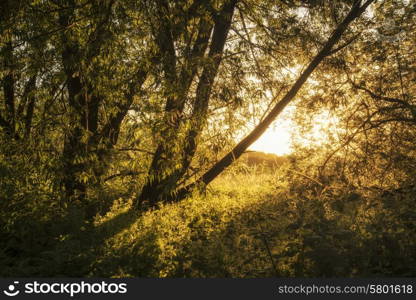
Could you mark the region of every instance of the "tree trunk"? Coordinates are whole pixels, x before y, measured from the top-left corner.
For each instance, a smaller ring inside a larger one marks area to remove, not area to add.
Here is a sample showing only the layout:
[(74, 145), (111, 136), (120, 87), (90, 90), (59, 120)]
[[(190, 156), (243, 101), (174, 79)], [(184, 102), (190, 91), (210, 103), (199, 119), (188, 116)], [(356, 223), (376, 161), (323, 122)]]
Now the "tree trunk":
[[(105, 42), (110, 36), (109, 26), (111, 17), (112, 7), (115, 1), (111, 0), (103, 5), (96, 4), (96, 16), (95, 29), (89, 37), (89, 44), (81, 49), (81, 43), (71, 35), (71, 30), (61, 32), (62, 52), (62, 61), (67, 81), (69, 112), (69, 121), (71, 125), (64, 144), (63, 157), (64, 166), (63, 175), (63, 182), (68, 199), (84, 201), (88, 184), (99, 184), (103, 169), (101, 162), (104, 156), (104, 150), (100, 149), (103, 132), (99, 132), (99, 110), (103, 99), (94, 86), (93, 78), (88, 78), (89, 74), (84, 74), (80, 66), (91, 63), (94, 58), (98, 56)], [(76, 5), (73, 0), (68, 0), (67, 4), (70, 8), (59, 12), (59, 23), (64, 28), (69, 28), (75, 20)], [(107, 149), (109, 144), (105, 142), (102, 148)], [(79, 178), (82, 172), (88, 178)], [(111, 131), (107, 125), (106, 132)], [(127, 110), (122, 109), (124, 113), (123, 118)]]
[(4, 65), (5, 75), (2, 79), (3, 87), (4, 100), (5, 114), (3, 119), (2, 126), (5, 130), (6, 134), (12, 138), (18, 139), (18, 136), (15, 132), (15, 74), (14, 57), (12, 44), (11, 39), (11, 33), (9, 30), (6, 34), (8, 41), (1, 51), (4, 53), (4, 59), (3, 63)]
[(180, 200), (187, 196), (192, 189), (201, 185), (207, 185), (211, 182), (246, 151), (246, 149), (258, 139), (267, 129), (270, 125), (296, 95), (299, 90), (311, 74), (324, 58), (333, 53), (331, 50), (335, 44), (339, 41), (350, 23), (361, 15), (365, 10), (374, 0), (367, 0), (361, 7), (361, 1), (355, 1), (350, 11), (343, 21), (338, 26), (322, 48), (299, 77), (285, 96), (277, 103), (266, 117), (243, 139), (227, 154), (204, 174), (195, 182), (181, 189), (178, 193), (167, 200), (170, 201), (175, 201)]
[[(192, 129), (188, 132), (184, 142), (178, 136), (180, 128), (181, 118), (189, 88), (197, 70), (197, 65), (194, 61), (202, 58), (207, 46), (212, 26), (202, 18), (200, 22), (198, 35), (190, 55), (180, 77), (170, 83), (175, 89), (173, 98), (167, 97), (166, 114), (166, 120), (167, 127), (162, 133), (162, 141), (157, 148), (150, 167), (147, 181), (142, 190), (140, 195), (136, 201), (138, 206), (144, 201), (149, 201), (149, 205), (154, 205), (172, 194), (177, 187), (178, 182), (186, 171), (195, 151), (195, 133), (199, 134), (205, 123), (207, 109), (212, 86), (220, 64), (223, 51), (237, 0), (227, 1), (220, 13), (214, 18), (215, 24), (208, 57), (213, 61), (211, 65), (205, 65), (197, 89), (192, 116), (191, 125)], [(167, 79), (175, 77), (171, 76)]]

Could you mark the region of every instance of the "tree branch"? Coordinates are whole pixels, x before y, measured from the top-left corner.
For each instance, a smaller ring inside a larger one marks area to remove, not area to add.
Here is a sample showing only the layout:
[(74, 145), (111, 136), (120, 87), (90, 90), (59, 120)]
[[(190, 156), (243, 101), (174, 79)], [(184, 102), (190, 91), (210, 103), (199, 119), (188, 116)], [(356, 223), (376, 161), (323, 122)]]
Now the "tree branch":
[(249, 134), (244, 138), (226, 155), (194, 183), (180, 190), (168, 200), (173, 201), (183, 199), (194, 187), (203, 184), (207, 185), (221, 173), (226, 168), (242, 155), (242, 153), (264, 133), (269, 126), (283, 110), (292, 100), (308, 78), (324, 58), (330, 55), (333, 46), (339, 41), (351, 22), (360, 16), (364, 11), (374, 0), (368, 0), (361, 6), (361, 1), (355, 1), (349, 12), (342, 22), (337, 27), (331, 35), (323, 47), (298, 78), (287, 93), (274, 107), (259, 125)]

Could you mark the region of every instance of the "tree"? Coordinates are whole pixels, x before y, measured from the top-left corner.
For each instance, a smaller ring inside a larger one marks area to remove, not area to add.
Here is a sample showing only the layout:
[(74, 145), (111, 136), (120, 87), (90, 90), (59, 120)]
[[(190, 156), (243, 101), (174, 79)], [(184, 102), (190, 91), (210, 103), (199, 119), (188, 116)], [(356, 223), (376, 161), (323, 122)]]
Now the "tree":
[[(155, 6), (157, 20), (154, 26), (156, 30), (155, 37), (164, 73), (164, 85), (163, 89), (166, 100), (165, 111), (165, 123), (160, 131), (160, 141), (156, 149), (149, 171), (148, 179), (142, 190), (139, 201), (150, 200), (153, 204), (171, 194), (176, 188), (177, 183), (189, 167), (196, 150), (196, 140), (206, 123), (209, 99), (214, 81), (218, 71), (237, 0), (226, 1), (217, 9), (210, 3), (196, 1), (185, 12), (180, 1), (177, 7), (170, 8), (167, 1), (162, 1)], [(195, 96), (192, 102), (192, 112), (186, 125), (183, 115), (187, 98), (193, 81), (199, 68), (203, 68), (196, 84)], [(190, 19), (180, 20), (184, 23), (174, 24), (171, 20), (176, 20), (175, 16), (170, 14), (180, 14), (189, 15)], [(181, 58), (176, 55), (175, 43), (181, 47), (184, 54)], [(181, 126), (186, 126), (184, 137), (179, 136)], [(191, 37), (186, 30), (191, 25)], [(183, 65), (180, 69), (177, 65), (178, 61)], [(205, 58), (205, 52), (208, 47), (208, 52)], [(209, 40), (212, 32), (212, 38)]]
[[(94, 191), (103, 187), (105, 179), (140, 174), (137, 178), (139, 194), (135, 200), (137, 206), (144, 202), (154, 205), (161, 201), (180, 198), (195, 186), (209, 183), (245, 151), (267, 128), (283, 109), (297, 97), (310, 98), (310, 102), (318, 103), (300, 90), (311, 76), (324, 86), (324, 68), (332, 68), (335, 75), (346, 80), (345, 73), (351, 74), (348, 85), (376, 102), (382, 98), (386, 107), (379, 107), (378, 114), (389, 111), (398, 121), (407, 122), (412, 118), (413, 106), (411, 98), (398, 97), (399, 85), (394, 95), (387, 95), (372, 85), (377, 77), (358, 70), (345, 58), (352, 56), (359, 60), (367, 57), (368, 36), (360, 33), (373, 16), (359, 18), (373, 1), (250, 1), (225, 0), (221, 1), (85, 1), (69, 0), (64, 2), (23, 2), (18, 6), (6, 1), (2, 26), (2, 106), (0, 112), (0, 125), (9, 141), (27, 141), (37, 153), (48, 153), (53, 159), (54, 188), (63, 192), (64, 202), (88, 206)], [(260, 120), (259, 125), (227, 154), (236, 137), (249, 127), (248, 122)], [(400, 6), (399, 2), (390, 1), (388, 6), (373, 6), (374, 16), (380, 18), (382, 9)], [(401, 75), (410, 64), (410, 58), (399, 54)], [(303, 65), (308, 65), (297, 80), (289, 73)], [(406, 5), (406, 24), (411, 24), (411, 7)], [(223, 159), (211, 166), (214, 159), (223, 155)], [(312, 49), (316, 49), (317, 56), (311, 57)], [(347, 49), (358, 49), (356, 55)], [(402, 29), (409, 33), (411, 26)], [(389, 51), (397, 50), (383, 45)]]
[[(333, 171), (334, 163), (340, 163), (340, 174), (347, 176), (349, 182), (361, 185), (371, 180), (373, 185), (382, 186), (400, 185), (409, 180), (412, 173), (413, 157), (409, 141), (413, 139), (414, 118), (412, 112), (414, 108), (414, 64), (415, 58), (410, 49), (414, 35), (414, 5), (405, 1), (387, 1), (373, 5), (371, 22), (365, 27), (354, 43), (324, 63), (322, 72), (315, 73), (313, 79), (318, 83), (311, 86), (314, 94), (302, 95), (302, 105), (298, 106), (297, 120), (305, 120), (302, 116), (306, 116), (319, 110), (328, 111), (337, 119), (337, 133), (332, 135), (333, 139), (320, 149), (325, 152), (318, 167), (320, 176), (324, 178)], [(306, 119), (301, 126), (308, 127)]]
[(226, 155), (210, 169), (195, 183), (183, 189), (179, 192), (179, 198), (182, 198), (189, 190), (191, 188), (199, 184), (208, 184), (235, 160), (239, 158), (249, 146), (257, 140), (279, 114), (290, 102), (314, 70), (324, 58), (344, 47), (343, 45), (336, 49), (333, 48), (341, 38), (344, 32), (350, 23), (362, 14), (365, 10), (373, 1), (366, 1), (362, 6), (360, 1), (356, 1), (353, 5), (350, 11), (343, 21), (337, 27), (323, 47), (302, 73), (286, 95), (278, 102), (264, 119), (258, 124), (254, 130), (241, 141)]
[[(3, 88), (4, 108), (0, 112), (0, 125), (5, 133), (14, 140), (32, 144), (37, 152), (47, 151), (51, 155), (57, 156), (58, 166), (54, 166), (55, 179), (61, 183), (60, 187), (64, 190), (66, 203), (74, 202), (87, 207), (86, 199), (88, 187), (99, 186), (109, 164), (109, 154), (117, 142), (122, 122), (147, 76), (149, 68), (146, 64), (146, 51), (141, 52), (141, 56), (125, 45), (144, 34), (138, 30), (133, 37), (128, 34), (133, 4), (129, 2), (122, 5), (116, 1), (75, 1), (69, 0), (61, 3), (45, 2), (34, 3), (23, 2), (15, 6), (10, 1), (6, 3), (2, 20), (2, 58), (4, 59), (2, 84)], [(131, 56), (121, 64), (121, 59), (127, 53)], [(133, 60), (135, 65), (126, 72), (126, 65), (131, 65)], [(33, 121), (36, 120), (36, 132), (32, 131)], [(35, 133), (37, 138), (29, 136)]]

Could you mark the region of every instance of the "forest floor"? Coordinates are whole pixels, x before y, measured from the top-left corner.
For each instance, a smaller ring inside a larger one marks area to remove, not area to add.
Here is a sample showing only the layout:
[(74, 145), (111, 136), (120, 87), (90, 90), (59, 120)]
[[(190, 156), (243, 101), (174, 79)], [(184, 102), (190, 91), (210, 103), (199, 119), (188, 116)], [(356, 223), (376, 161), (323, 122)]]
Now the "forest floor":
[[(337, 276), (341, 277), (360, 276), (416, 276), (415, 237), (414, 190), (406, 194), (388, 196), (372, 191), (364, 191), (333, 185), (325, 189), (310, 180), (302, 178), (295, 182), (284, 177), (283, 173), (244, 172), (235, 174), (230, 173), (222, 175), (211, 184), (203, 195), (194, 195), (179, 203), (164, 205), (152, 211), (138, 212), (131, 208), (131, 199), (119, 198), (105, 216), (97, 217), (94, 223), (74, 227), (75, 218), (66, 225), (79, 230), (58, 235), (50, 246), (40, 245), (41, 238), (36, 239), (37, 246), (32, 245), (18, 262), (8, 262), (9, 268), (2, 269), (5, 275), (33, 276), (174, 277), (256, 277), (287, 276), (306, 277)], [(398, 212), (395, 208), (399, 202), (401, 208)]]

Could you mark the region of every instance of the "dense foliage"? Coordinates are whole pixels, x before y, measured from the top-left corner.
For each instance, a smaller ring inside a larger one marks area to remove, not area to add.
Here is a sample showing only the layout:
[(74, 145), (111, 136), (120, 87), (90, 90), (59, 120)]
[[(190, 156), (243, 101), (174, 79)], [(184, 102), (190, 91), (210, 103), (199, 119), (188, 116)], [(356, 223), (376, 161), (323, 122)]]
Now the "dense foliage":
[[(69, 0), (55, 1), (5, 0), (0, 6), (0, 276), (165, 276), (214, 277), (311, 276), (415, 276), (416, 114), (416, 55), (414, 51), (416, 36), (416, 4), (405, 0), (364, 1), (184, 0)], [(280, 159), (267, 154), (244, 153), (289, 104), (293, 125), (294, 153)], [(315, 116), (334, 121), (322, 126), (318, 144), (310, 134), (317, 122)]]

